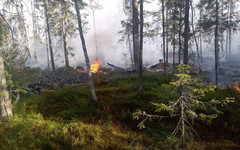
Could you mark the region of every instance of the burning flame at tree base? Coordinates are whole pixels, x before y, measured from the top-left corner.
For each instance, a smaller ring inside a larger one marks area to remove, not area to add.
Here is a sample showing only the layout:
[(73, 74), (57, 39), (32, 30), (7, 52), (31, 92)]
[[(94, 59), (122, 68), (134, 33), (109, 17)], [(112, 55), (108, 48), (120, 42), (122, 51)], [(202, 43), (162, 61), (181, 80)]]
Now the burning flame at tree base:
[[(101, 64), (102, 66), (102, 61), (100, 60), (96, 60), (95, 59), (94, 64), (91, 65), (91, 69), (90, 67), (92, 73), (97, 73), (108, 74), (108, 72), (105, 72), (100, 69)], [(79, 72), (86, 73), (87, 71), (88, 70), (81, 68), (83, 67), (74, 67), (74, 71), (75, 70)]]

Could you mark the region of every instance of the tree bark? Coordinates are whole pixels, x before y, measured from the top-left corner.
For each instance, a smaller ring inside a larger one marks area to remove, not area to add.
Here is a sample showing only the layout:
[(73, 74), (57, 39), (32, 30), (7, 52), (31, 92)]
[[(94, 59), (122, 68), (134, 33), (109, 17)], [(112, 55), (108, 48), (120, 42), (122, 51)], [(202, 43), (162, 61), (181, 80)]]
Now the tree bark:
[(143, 0), (140, 0), (140, 42), (139, 57), (139, 93), (142, 93), (143, 91), (142, 79), (143, 65), (142, 66), (143, 62), (142, 58), (143, 52), (143, 26), (144, 22), (142, 21), (144, 21), (143, 14)]
[(221, 5), (221, 50), (223, 55), (224, 53), (224, 21), (223, 16), (224, 18), (224, 9), (223, 4), (224, 6), (224, 1), (222, 0)]
[[(200, 32), (199, 36), (200, 40), (199, 38), (200, 42), (200, 55), (201, 65), (203, 63), (203, 59), (202, 48), (202, 30), (200, 27), (200, 31), (198, 32)], [(200, 8), (200, 23), (202, 23), (202, 8)]]
[(2, 57), (2, 50), (1, 48), (0, 55), (0, 89), (1, 93), (0, 94), (0, 117), (3, 118), (7, 118), (11, 116), (12, 116), (12, 110), (11, 99), (9, 97), (9, 93), (6, 88), (7, 87), (5, 75), (4, 65), (4, 61)]
[(179, 40), (178, 38), (179, 42), (179, 49), (178, 58), (179, 56), (178, 60), (178, 64), (181, 64), (181, 58), (182, 44), (181, 35), (182, 37), (181, 33), (182, 35), (182, 27), (181, 29), (182, 23), (182, 4), (180, 4), (179, 9), (180, 13), (179, 24)]
[(91, 71), (90, 68), (90, 63), (87, 50), (85, 40), (83, 33), (82, 25), (81, 14), (80, 16), (79, 6), (77, 0), (74, 0), (75, 8), (78, 20), (78, 25), (80, 36), (80, 38), (82, 42), (82, 46), (85, 58), (88, 74), (90, 88), (92, 97), (94, 101), (97, 101), (97, 98), (94, 87), (94, 84)]
[(192, 24), (191, 22), (193, 34), (196, 47), (197, 52), (198, 64), (200, 70), (201, 64), (200, 57), (199, 46), (196, 34), (194, 26), (194, 9), (192, 1), (190, 2), (191, 6), (191, 10), (192, 14), (191, 18)]
[(232, 0), (230, 0), (230, 17), (229, 32), (229, 55), (228, 60), (230, 61), (231, 60), (232, 50), (232, 22), (233, 18), (232, 20), (233, 16), (233, 4)]
[(215, 73), (216, 81), (216, 85), (218, 85), (218, 67), (219, 63), (218, 65), (219, 61), (219, 26), (218, 28), (219, 20), (219, 15), (218, 17), (219, 9), (219, 5), (218, 0), (216, 0), (216, 20), (215, 25), (216, 23), (215, 32)]
[(98, 60), (98, 54), (99, 56), (98, 52), (99, 54), (98, 47), (97, 37), (96, 30), (95, 16), (95, 11), (93, 7), (94, 7), (92, 3), (93, 3), (93, 0), (90, 0), (91, 7), (92, 13), (92, 18), (93, 16), (92, 20), (93, 18), (94, 32), (95, 43), (96, 51), (96, 60)]
[(48, 8), (47, 0), (44, 0), (45, 13), (46, 21), (47, 28), (48, 38), (49, 43), (50, 53), (51, 60), (52, 70), (55, 71), (54, 57), (53, 53), (52, 42), (50, 29), (49, 24)]
[(166, 11), (166, 18), (165, 18), (167, 22), (166, 25), (167, 25), (166, 28), (166, 64), (168, 64), (168, 59), (169, 55), (168, 57), (169, 51), (169, 23), (168, 18), (169, 20), (169, 13), (167, 9)]
[(189, 23), (189, 0), (186, 0), (185, 9), (185, 16), (184, 21), (185, 25), (184, 34), (184, 64), (188, 64), (189, 59), (188, 56), (188, 48), (189, 44), (188, 46), (189, 34), (190, 30)]
[[(4, 41), (2, 41), (6, 35), (0, 35), (1, 36), (0, 39), (0, 118), (2, 118), (4, 119), (9, 117), (12, 116), (12, 107), (11, 100), (9, 96), (9, 92), (7, 91), (7, 87), (5, 75), (4, 61), (3, 59), (2, 52), (3, 50), (2, 45)], [(1, 18), (0, 21), (0, 26), (5, 26), (6, 30), (9, 25), (6, 21), (2, 14), (0, 13)], [(11, 31), (10, 28), (9, 31)], [(2, 34), (1, 32), (0, 34)], [(8, 43), (7, 41), (6, 43)], [(12, 38), (13, 40), (13, 37)]]
[(225, 48), (226, 54), (226, 62), (229, 62), (229, 48), (228, 50), (229, 46), (229, 17), (230, 13), (229, 15), (230, 11), (230, 8), (228, 2), (227, 4), (227, 10), (228, 8), (227, 17), (227, 22), (226, 37), (226, 50)]
[(139, 26), (138, 11), (138, 1), (136, 0), (132, 0), (132, 8), (133, 14), (132, 18), (133, 28), (133, 42), (134, 56), (134, 60), (135, 70), (138, 71), (139, 69), (139, 43), (140, 45), (139, 36)]
[(165, 8), (164, 4), (164, 0), (162, 0), (162, 22), (163, 34), (163, 38), (162, 36), (163, 40), (163, 51), (164, 65), (164, 75), (166, 75), (166, 54), (165, 51), (166, 53), (165, 46), (165, 16), (164, 12), (165, 14), (165, 9), (163, 8)]
[(175, 56), (176, 42), (175, 38), (176, 32), (176, 8), (177, 10), (176, 5), (176, 0), (174, 0), (174, 9), (173, 20), (174, 18), (173, 23), (173, 75), (175, 71)]
[(64, 49), (65, 63), (65, 67), (68, 68), (69, 68), (69, 60), (68, 56), (69, 54), (67, 46), (67, 42), (66, 37), (67, 39), (66, 30), (66, 14), (65, 1), (63, 1), (62, 8), (62, 16), (63, 14), (62, 19), (62, 33), (63, 43)]
[(132, 69), (134, 69), (134, 61), (132, 51), (132, 46), (130, 34), (129, 32), (127, 35), (127, 39), (126, 43), (127, 41), (126, 45), (127, 44), (129, 48), (130, 58)]

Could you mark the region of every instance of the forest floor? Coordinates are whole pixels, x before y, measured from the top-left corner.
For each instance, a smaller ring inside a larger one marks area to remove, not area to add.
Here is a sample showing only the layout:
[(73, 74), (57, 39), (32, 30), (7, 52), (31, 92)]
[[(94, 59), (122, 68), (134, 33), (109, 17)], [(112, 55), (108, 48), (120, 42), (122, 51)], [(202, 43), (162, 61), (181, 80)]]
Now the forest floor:
[[(76, 87), (63, 87), (65, 88), (56, 87), (51, 90), (44, 90), (41, 94), (29, 95), (23, 95), (18, 103), (12, 107), (14, 115), (10, 120), (0, 124), (0, 149), (41, 149), (68, 150), (72, 149), (101, 150), (134, 150), (169, 149), (171, 144), (173, 149), (179, 149), (176, 139), (171, 138), (170, 136), (176, 125), (177, 121), (176, 119), (161, 120), (161, 122), (155, 120), (147, 124), (145, 129), (139, 129), (137, 126), (140, 120), (133, 120), (133, 113), (139, 110), (143, 110), (149, 113), (155, 113), (155, 109), (151, 103), (167, 103), (175, 98), (173, 92), (173, 87), (169, 84), (172, 80), (171, 76), (164, 77), (164, 76), (154, 73), (145, 72), (143, 78), (143, 84), (144, 90), (143, 94), (138, 94), (138, 77), (136, 73), (112, 72), (110, 74), (95, 76), (94, 79), (98, 101), (97, 103), (92, 102), (90, 91), (88, 86)], [(202, 100), (208, 101), (215, 99), (224, 99), (227, 97), (235, 97), (235, 102), (224, 107), (218, 107), (223, 113), (217, 118), (212, 121), (207, 120), (205, 121), (195, 120), (194, 127), (202, 139), (192, 142), (188, 142), (185, 149), (194, 149), (198, 150), (207, 149), (211, 150), (232, 149), (240, 149), (240, 94), (229, 88), (225, 89), (216, 89), (215, 92), (208, 92)]]

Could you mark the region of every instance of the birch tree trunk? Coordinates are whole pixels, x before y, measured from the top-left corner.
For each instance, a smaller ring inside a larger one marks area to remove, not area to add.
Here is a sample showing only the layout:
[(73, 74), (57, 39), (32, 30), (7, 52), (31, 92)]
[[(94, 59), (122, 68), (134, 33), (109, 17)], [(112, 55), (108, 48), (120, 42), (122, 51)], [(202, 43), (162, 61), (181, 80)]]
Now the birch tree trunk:
[(75, 8), (78, 20), (78, 25), (80, 36), (80, 38), (82, 42), (82, 46), (85, 58), (88, 74), (90, 88), (92, 97), (94, 101), (97, 101), (97, 98), (94, 87), (94, 84), (91, 71), (90, 68), (90, 63), (87, 50), (85, 40), (83, 33), (82, 25), (81, 14), (80, 16), (79, 6), (77, 0), (74, 0)]

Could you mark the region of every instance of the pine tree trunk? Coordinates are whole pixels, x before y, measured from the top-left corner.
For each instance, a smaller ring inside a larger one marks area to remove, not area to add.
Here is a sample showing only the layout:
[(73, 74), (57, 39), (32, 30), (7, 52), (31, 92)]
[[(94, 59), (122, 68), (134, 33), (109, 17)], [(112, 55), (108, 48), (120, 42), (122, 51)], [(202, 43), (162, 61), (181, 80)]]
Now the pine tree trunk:
[(46, 21), (47, 28), (48, 38), (49, 43), (50, 53), (51, 60), (52, 70), (55, 71), (54, 57), (53, 53), (52, 42), (50, 29), (49, 24), (48, 8), (47, 0), (44, 0), (45, 13)]
[(164, 12), (165, 14), (165, 9), (163, 8), (165, 8), (164, 4), (164, 0), (162, 0), (162, 21), (163, 35), (163, 51), (164, 65), (164, 75), (166, 75), (166, 54), (165, 51), (166, 53), (165, 46), (165, 16)]
[(46, 37), (45, 41), (46, 39), (46, 43), (47, 57), (47, 64), (49, 70), (50, 68), (49, 55), (49, 44), (48, 37), (47, 33), (48, 35), (47, 30), (45, 33)]
[(139, 36), (139, 26), (138, 11), (138, 1), (136, 0), (132, 0), (132, 8), (133, 14), (132, 18), (133, 26), (133, 42), (134, 56), (134, 60), (135, 70), (138, 71), (139, 69), (139, 43), (140, 45)]
[(94, 33), (95, 44), (96, 50), (96, 61), (98, 58), (99, 53), (98, 48), (97, 36), (96, 29), (95, 17), (95, 13), (92, 3), (94, 1), (90, 0), (91, 6), (92, 4), (91, 8), (92, 12), (92, 18), (93, 16), (92, 20), (93, 18)]
[(167, 23), (165, 24), (167, 24), (166, 29), (166, 64), (168, 64), (168, 60), (169, 48), (169, 22), (168, 21), (169, 17), (169, 13), (167, 9), (166, 12), (166, 19)]
[(13, 4), (15, 4), (18, 16), (18, 20), (19, 26), (20, 36), (21, 36), (24, 48), (24, 56), (22, 60), (21, 68), (25, 68), (26, 63), (29, 56), (30, 56), (31, 59), (33, 55), (32, 54), (31, 49), (29, 49), (29, 44), (27, 30), (25, 22), (24, 13), (23, 14), (22, 0), (20, 0), (16, 3)]
[(231, 60), (232, 50), (232, 23), (233, 9), (233, 4), (232, 0), (230, 2), (230, 19), (229, 34), (229, 59), (228, 57), (229, 61)]
[(224, 1), (222, 0), (221, 5), (221, 50), (223, 55), (224, 53), (224, 21), (223, 16), (224, 18), (224, 9), (223, 4), (224, 6)]
[(143, 18), (144, 20), (143, 15), (143, 0), (140, 0), (140, 42), (139, 57), (139, 93), (142, 93), (143, 89), (142, 80), (143, 64), (142, 66), (143, 62), (142, 58), (143, 52), (143, 20), (144, 22)]
[(189, 0), (186, 0), (185, 9), (185, 16), (184, 21), (185, 25), (184, 34), (184, 64), (188, 64), (189, 59), (188, 56), (188, 46), (189, 34), (190, 30), (189, 23)]
[(176, 5), (176, 0), (174, 0), (174, 9), (173, 20), (174, 18), (173, 23), (173, 73), (174, 75), (175, 67), (175, 56), (176, 42), (175, 38), (176, 32), (176, 8), (177, 10)]
[(7, 118), (11, 116), (12, 116), (12, 110), (11, 99), (9, 97), (9, 93), (6, 88), (7, 87), (5, 75), (4, 65), (4, 61), (2, 57), (2, 49), (0, 52), (0, 92), (1, 90), (0, 97), (0, 117), (3, 118)]
[(229, 15), (230, 11), (229, 4), (226, 5), (228, 5), (227, 8), (228, 9), (227, 16), (227, 23), (226, 36), (226, 50), (225, 48), (226, 54), (226, 59), (225, 57), (227, 63), (228, 61), (229, 63), (229, 53), (228, 55), (229, 51), (229, 48), (228, 50), (229, 46), (229, 17), (230, 13)]
[(193, 33), (195, 43), (197, 52), (198, 64), (200, 70), (200, 63), (201, 65), (200, 58), (199, 46), (198, 42), (195, 30), (194, 25), (194, 9), (192, 1), (190, 2), (191, 4), (191, 10), (192, 14), (191, 18), (192, 24), (191, 22), (192, 27), (192, 31)]
[[(201, 65), (203, 63), (203, 59), (202, 48), (202, 30), (200, 27), (200, 31), (198, 32), (200, 32), (199, 36), (200, 40), (200, 55)], [(200, 25), (202, 22), (202, 8), (200, 8)]]
[(178, 32), (179, 36), (179, 49), (178, 58), (179, 56), (178, 60), (178, 64), (181, 64), (181, 58), (182, 44), (181, 36), (182, 32), (182, 27), (181, 29), (182, 23), (182, 5), (181, 7), (182, 3), (179, 7), (180, 11), (179, 9), (180, 13), (179, 24), (179, 34)]
[(216, 23), (215, 32), (215, 69), (216, 81), (216, 85), (218, 85), (218, 73), (219, 57), (219, 26), (218, 28), (219, 22), (219, 15), (218, 17), (219, 9), (219, 5), (218, 0), (216, 0), (216, 20), (215, 25)]
[(69, 61), (68, 56), (69, 54), (67, 46), (66, 33), (66, 21), (65, 23), (66, 19), (66, 11), (65, 9), (67, 8), (64, 8), (66, 4), (65, 5), (65, 1), (63, 1), (62, 8), (62, 16), (63, 14), (62, 19), (62, 33), (63, 43), (64, 49), (65, 63), (65, 67), (68, 68), (69, 68)]
[(130, 57), (131, 65), (132, 65), (132, 69), (134, 69), (134, 62), (132, 50), (132, 43), (131, 42), (130, 33), (128, 33), (127, 36), (127, 41), (126, 41), (129, 48)]
[(79, 6), (77, 0), (74, 0), (75, 8), (77, 15), (78, 20), (78, 24), (80, 36), (80, 38), (82, 42), (82, 46), (85, 58), (88, 74), (90, 88), (93, 100), (96, 101), (97, 101), (97, 98), (94, 87), (94, 84), (91, 71), (90, 68), (90, 63), (87, 50), (85, 40), (83, 33), (82, 25), (81, 14), (80, 16)]

